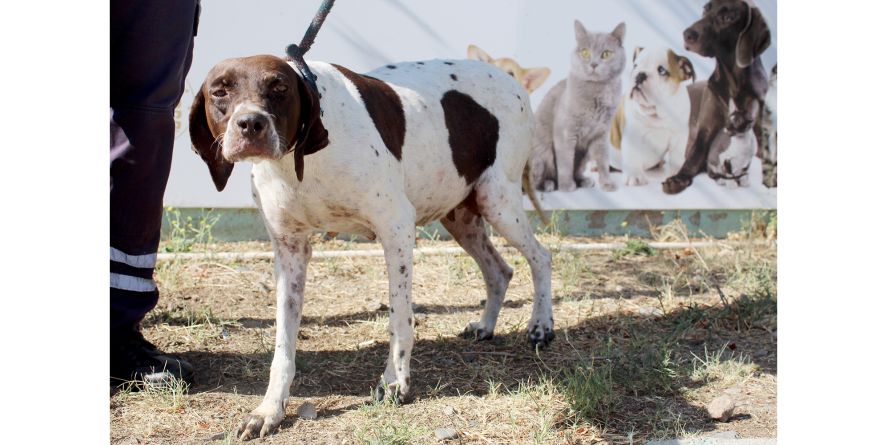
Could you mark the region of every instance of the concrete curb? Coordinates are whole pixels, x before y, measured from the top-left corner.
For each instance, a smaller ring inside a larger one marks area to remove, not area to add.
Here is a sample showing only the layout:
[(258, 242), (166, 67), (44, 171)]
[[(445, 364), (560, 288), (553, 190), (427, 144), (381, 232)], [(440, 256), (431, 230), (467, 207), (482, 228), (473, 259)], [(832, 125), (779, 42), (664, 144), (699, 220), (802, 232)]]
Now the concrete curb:
[(705, 438), (681, 439), (648, 442), (646, 445), (776, 445), (777, 441), (773, 438), (726, 438), (709, 437)]

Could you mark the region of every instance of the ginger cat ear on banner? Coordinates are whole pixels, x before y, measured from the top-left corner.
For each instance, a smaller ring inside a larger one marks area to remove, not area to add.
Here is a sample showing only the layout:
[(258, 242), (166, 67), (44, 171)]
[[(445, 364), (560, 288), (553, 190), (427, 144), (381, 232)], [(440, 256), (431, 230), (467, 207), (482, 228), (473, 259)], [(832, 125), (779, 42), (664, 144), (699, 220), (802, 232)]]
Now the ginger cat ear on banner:
[(468, 46), (467, 55), (467, 59), (477, 60), (494, 65), (506, 72), (517, 80), (527, 91), (531, 93), (542, 85), (551, 73), (550, 69), (546, 67), (524, 68), (517, 62), (513, 59), (505, 57), (501, 58), (494, 58), (477, 46), (472, 44)]

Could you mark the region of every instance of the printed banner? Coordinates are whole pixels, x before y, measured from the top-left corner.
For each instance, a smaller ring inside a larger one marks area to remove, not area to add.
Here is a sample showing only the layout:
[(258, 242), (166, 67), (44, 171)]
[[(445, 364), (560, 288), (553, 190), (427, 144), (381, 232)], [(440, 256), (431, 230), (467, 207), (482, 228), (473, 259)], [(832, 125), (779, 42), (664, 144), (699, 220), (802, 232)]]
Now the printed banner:
[[(548, 2), (507, 0), (426, 2), (398, 0), (337, 1), (307, 58), (340, 64), (360, 73), (391, 63), (412, 60), (471, 58), (493, 64), (511, 75), (530, 93), (536, 119), (531, 182), (545, 209), (597, 210), (618, 209), (732, 209), (775, 208), (777, 184), (776, 105), (777, 16), (775, 0), (684, 0), (663, 2), (639, 0), (579, 0)], [(176, 113), (177, 144), (165, 204), (180, 207), (252, 207), (248, 164), (237, 165), (224, 192), (216, 192), (199, 157), (192, 153), (187, 128), (187, 112), (209, 68), (225, 58), (257, 54), (282, 55), (285, 45), (299, 41), (320, 2), (265, 1), (262, 8), (243, 8), (234, 0), (205, 2), (185, 93)]]

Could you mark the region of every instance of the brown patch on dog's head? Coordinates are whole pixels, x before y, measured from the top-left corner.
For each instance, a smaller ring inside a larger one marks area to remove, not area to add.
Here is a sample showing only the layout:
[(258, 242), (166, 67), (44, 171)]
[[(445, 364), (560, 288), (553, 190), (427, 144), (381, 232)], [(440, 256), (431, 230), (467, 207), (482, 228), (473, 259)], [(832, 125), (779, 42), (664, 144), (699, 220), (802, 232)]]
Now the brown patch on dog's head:
[(679, 84), (687, 80), (691, 80), (693, 83), (696, 79), (696, 76), (693, 65), (687, 57), (679, 55), (669, 49), (667, 53), (668, 61), (668, 70), (671, 74), (672, 82)]
[(294, 149), (297, 176), (301, 181), (303, 174), (303, 156), (318, 151), (328, 144), (328, 134), (319, 117), (319, 101), (317, 96), (291, 66), (278, 57), (265, 55), (224, 60), (211, 69), (201, 87), (191, 108), (189, 126), (193, 148), (206, 163), (217, 189), (223, 190), (232, 171), (234, 162), (251, 158), (278, 159)]

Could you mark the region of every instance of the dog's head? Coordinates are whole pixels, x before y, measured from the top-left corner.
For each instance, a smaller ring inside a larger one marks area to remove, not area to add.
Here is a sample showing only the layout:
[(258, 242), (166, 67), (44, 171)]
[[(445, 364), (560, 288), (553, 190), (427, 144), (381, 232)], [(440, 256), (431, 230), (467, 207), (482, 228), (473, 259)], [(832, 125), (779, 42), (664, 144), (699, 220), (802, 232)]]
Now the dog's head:
[(328, 144), (327, 132), (319, 118), (319, 102), (317, 96), (291, 66), (278, 57), (263, 55), (222, 61), (210, 70), (190, 109), (189, 128), (193, 148), (207, 164), (215, 186), (219, 191), (223, 190), (232, 171), (234, 162), (247, 160), (278, 159), (294, 149), (297, 176), (300, 181), (303, 175), (303, 156), (315, 152)]
[(712, 0), (704, 6), (702, 18), (684, 31), (684, 41), (686, 49), (706, 57), (713, 57), (725, 61), (734, 57), (735, 64), (740, 68), (747, 68), (770, 44), (770, 31), (760, 11), (751, 0)]
[(547, 79), (551, 72), (549, 68), (544, 67), (528, 68), (523, 68), (513, 59), (505, 57), (501, 58), (493, 58), (484, 51), (475, 45), (472, 44), (468, 46), (467, 55), (468, 59), (477, 60), (496, 66), (504, 71), (514, 78), (530, 93), (537, 89)]
[(688, 58), (677, 54), (669, 48), (645, 48), (639, 47), (634, 50), (633, 63), (631, 74), (631, 88), (629, 98), (642, 107), (651, 109), (667, 104), (670, 98), (675, 96), (686, 82), (693, 82), (695, 78), (694, 68)]

